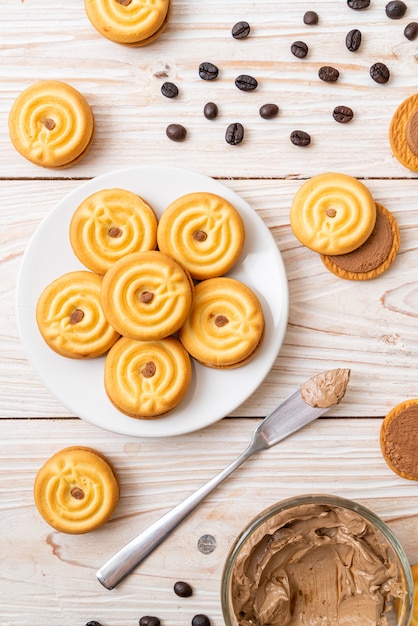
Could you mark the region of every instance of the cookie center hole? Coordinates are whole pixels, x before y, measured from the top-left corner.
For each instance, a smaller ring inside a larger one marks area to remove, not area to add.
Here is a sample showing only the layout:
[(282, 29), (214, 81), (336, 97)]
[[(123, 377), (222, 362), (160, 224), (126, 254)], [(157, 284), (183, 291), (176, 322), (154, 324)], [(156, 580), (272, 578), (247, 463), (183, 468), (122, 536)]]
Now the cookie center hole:
[(70, 315), (70, 324), (73, 325), (79, 323), (84, 317), (84, 313), (82, 310), (78, 309), (75, 309)]
[(336, 216), (336, 210), (332, 208), (328, 208), (326, 211), (327, 216), (332, 218)]
[(207, 239), (207, 235), (204, 231), (200, 230), (197, 230), (193, 232), (193, 238), (195, 241), (202, 242), (206, 240)]
[(71, 491), (71, 496), (78, 500), (82, 500), (83, 499), (85, 495), (83, 490), (79, 487), (74, 487)]
[(156, 372), (156, 366), (154, 362), (150, 361), (145, 364), (145, 365), (141, 371), (141, 374), (146, 378), (150, 378), (154, 376)]
[(50, 118), (46, 118), (43, 122), (44, 125), (47, 130), (52, 130), (54, 129), (56, 125), (54, 120)]
[(116, 0), (117, 3), (123, 6), (128, 6), (131, 2), (133, 0)]
[(222, 327), (229, 323), (229, 319), (224, 315), (217, 315), (215, 319), (215, 325), (218, 327)]
[(122, 230), (118, 227), (113, 227), (109, 229), (108, 233), (111, 238), (117, 238), (121, 236), (122, 234)]
[(143, 291), (140, 295), (140, 302), (147, 304), (151, 302), (152, 301), (154, 296), (152, 292), (148, 291)]

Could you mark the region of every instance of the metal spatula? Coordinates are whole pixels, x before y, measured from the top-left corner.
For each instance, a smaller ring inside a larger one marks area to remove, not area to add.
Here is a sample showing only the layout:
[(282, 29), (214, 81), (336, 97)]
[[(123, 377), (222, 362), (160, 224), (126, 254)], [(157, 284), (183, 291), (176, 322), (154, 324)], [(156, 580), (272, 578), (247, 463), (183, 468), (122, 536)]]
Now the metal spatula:
[(325, 413), (343, 398), (351, 370), (336, 369), (325, 372), (313, 377), (274, 409), (257, 427), (253, 433), (249, 446), (238, 458), (208, 482), (138, 535), (110, 558), (98, 571), (96, 575), (100, 583), (109, 590), (113, 588), (138, 565), (190, 514), (205, 497), (237, 468), (256, 452), (269, 448)]

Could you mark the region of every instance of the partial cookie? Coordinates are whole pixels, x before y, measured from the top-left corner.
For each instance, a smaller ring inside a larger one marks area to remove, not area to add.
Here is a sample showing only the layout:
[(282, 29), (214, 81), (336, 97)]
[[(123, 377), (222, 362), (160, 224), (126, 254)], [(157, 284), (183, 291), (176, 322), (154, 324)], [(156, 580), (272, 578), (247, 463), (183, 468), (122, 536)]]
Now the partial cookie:
[(219, 277), (203, 281), (196, 285), (194, 301), (190, 315), (179, 333), (180, 340), (190, 355), (205, 366), (217, 368), (233, 368), (241, 366), (253, 358), (263, 339), (265, 324), (261, 303), (255, 293), (246, 285), (235, 279), (224, 277)]
[(76, 534), (86, 533), (94, 530), (106, 523), (114, 512), (119, 500), (119, 486), (117, 478), (109, 461), (100, 453), (88, 447), (72, 446), (61, 450), (50, 457), (37, 473), (34, 485), (34, 498), (37, 509), (48, 524), (57, 530), (65, 533)]
[(326, 268), (341, 278), (353, 280), (365, 280), (374, 278), (387, 270), (395, 259), (399, 250), (400, 242), (399, 227), (393, 215), (382, 205), (376, 202), (376, 221), (372, 233), (362, 246), (348, 254), (330, 256), (320, 255)]
[(382, 423), (380, 434), (380, 443), (383, 456), (386, 462), (392, 470), (404, 478), (412, 480), (418, 480), (418, 457), (417, 450), (418, 428), (418, 398), (414, 398), (403, 402), (394, 407), (386, 416)]
[(171, 8), (171, 0), (84, 0), (86, 14), (91, 23), (102, 36), (116, 43), (137, 47), (149, 44), (157, 39), (167, 27)]
[(123, 336), (138, 340), (160, 339), (176, 332), (184, 323), (191, 309), (193, 298), (193, 285), (189, 275), (175, 260), (158, 251), (149, 251), (130, 254), (116, 261), (103, 277), (101, 300), (104, 312), (111, 325)]
[(414, 588), (413, 611), (411, 619), (410, 626), (418, 626), (418, 563), (411, 566), (411, 571), (414, 584)]
[(161, 251), (177, 260), (184, 267), (189, 271), (192, 277), (198, 280), (202, 280), (223, 275), (229, 271), (237, 261), (243, 248), (245, 237), (244, 223), (240, 215), (233, 205), (220, 196), (205, 192), (198, 192), (185, 195), (177, 199), (164, 210), (159, 222), (157, 234), (158, 246)]
[(19, 153), (34, 164), (47, 168), (61, 168), (74, 165), (85, 156), (91, 145), (94, 132), (94, 119), (92, 111), (84, 96), (71, 86), (63, 82), (54, 80), (46, 80), (34, 84), (24, 90), (17, 98), (13, 104), (9, 114), (9, 134), (13, 145)]
[(290, 223), (294, 234), (301, 243), (314, 251), (327, 255), (346, 254), (353, 251), (365, 242), (372, 232), (376, 219), (376, 206), (372, 195), (365, 185), (355, 178), (344, 174), (336, 173), (325, 173), (311, 178), (302, 185), (294, 196), (290, 212)]
[(36, 311), (36, 318), (39, 329), (45, 341), (51, 349), (63, 356), (76, 359), (85, 359), (98, 357), (108, 351), (119, 337), (119, 333), (112, 328), (106, 318), (102, 308), (100, 298), (102, 278), (93, 272), (81, 270), (67, 273), (59, 277), (45, 287), (37, 302)]
[(400, 163), (411, 171), (418, 172), (418, 94), (414, 94), (403, 101), (396, 110), (392, 118), (389, 129), (389, 141), (394, 155)]
[(178, 405), (184, 397), (190, 385), (192, 374), (192, 369), (190, 357), (177, 339), (170, 337), (155, 341), (137, 341), (123, 337), (113, 347), (106, 356), (104, 375), (106, 393), (114, 406), (123, 413), (135, 418), (152, 419), (167, 413)]
[(117, 188), (101, 190), (90, 195), (79, 205), (73, 215), (70, 225), (70, 242), (74, 252), (80, 261), (89, 269), (101, 275), (107, 271), (115, 261), (130, 253), (155, 249), (157, 241), (157, 218), (153, 210), (142, 198), (130, 191)]

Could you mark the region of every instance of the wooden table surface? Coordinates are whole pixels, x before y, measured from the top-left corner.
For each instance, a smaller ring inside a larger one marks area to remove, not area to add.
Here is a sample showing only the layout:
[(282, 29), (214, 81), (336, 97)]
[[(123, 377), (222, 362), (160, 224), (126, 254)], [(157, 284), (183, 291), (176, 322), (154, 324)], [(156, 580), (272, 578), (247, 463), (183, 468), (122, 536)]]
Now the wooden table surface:
[[(0, 626), (78, 626), (97, 619), (103, 626), (134, 626), (142, 615), (158, 615), (164, 626), (187, 625), (195, 613), (206, 613), (214, 626), (223, 624), (219, 593), (222, 570), (228, 550), (244, 525), (257, 513), (278, 500), (304, 493), (329, 493), (356, 499), (380, 515), (397, 534), (411, 563), (418, 562), (418, 485), (393, 474), (382, 458), (378, 441), (382, 419), (393, 406), (418, 394), (418, 177), (395, 160), (388, 141), (389, 122), (398, 105), (417, 90), (418, 41), (408, 41), (402, 32), (407, 23), (418, 20), (418, 9), (411, 1), (404, 19), (390, 21), (385, 13), (385, 0), (372, 0), (368, 10), (352, 11), (343, 0), (238, 1), (173, 0), (169, 28), (154, 44), (140, 48), (124, 47), (102, 38), (88, 22), (82, 0), (4, 0), (0, 4), (0, 239), (1, 243), (0, 440), (1, 463), (0, 508)], [(16, 284), (22, 256), (39, 224), (68, 193), (95, 176), (138, 165), (176, 166), (213, 177), (245, 199), (269, 227), (285, 263), (290, 295), (289, 320), (282, 348), (266, 380), (233, 414), (202, 430), (171, 438), (128, 437), (99, 428), (75, 416), (48, 392), (28, 362), (19, 337), (15, 301)], [(318, 256), (299, 244), (289, 226), (289, 206), (303, 180), (325, 171), (339, 171), (362, 179), (376, 198), (394, 214), (400, 226), (401, 246), (397, 259), (387, 273), (369, 282), (344, 281), (327, 272)], [(256, 455), (230, 477), (133, 573), (111, 592), (97, 582), (95, 571), (122, 545), (221, 470), (246, 447), (252, 430), (269, 411), (310, 376), (333, 367), (351, 367), (352, 376), (346, 397), (335, 410), (270, 450)], [(97, 128), (90, 153), (74, 167), (58, 171), (36, 167), (17, 153), (9, 141), (7, 118), (13, 101), (25, 87), (41, 79), (61, 79), (84, 93), (94, 113)], [(81, 536), (64, 535), (47, 526), (34, 507), (32, 492), (36, 471), (55, 451), (70, 445), (88, 445), (104, 453), (113, 463), (120, 479), (121, 500), (111, 521), (98, 531)], [(223, 140), (228, 123), (240, 121), (245, 129), (244, 143), (232, 147)], [(368, 70), (374, 62), (385, 62), (392, 75), (385, 86), (373, 82)], [(260, 84), (254, 93), (237, 91), (233, 79), (242, 72), (255, 76)], [(198, 65), (209, 60), (220, 68), (219, 80), (209, 83), (198, 78)], [(184, 143), (173, 143), (165, 136), (166, 125), (173, 122), (183, 124), (189, 133)], [(363, 44), (356, 54), (345, 49), (345, 34), (355, 27), (363, 32)], [(348, 124), (337, 124), (331, 114), (336, 105), (352, 106), (355, 118)], [(251, 36), (241, 41), (231, 38), (231, 26), (243, 18), (251, 24)], [(188, 580), (195, 591), (190, 599), (177, 598), (171, 589), (176, 580)], [(318, 80), (318, 68), (330, 64), (341, 71), (337, 84)], [(307, 131), (313, 138), (310, 147), (293, 146), (288, 137), (294, 129)], [(266, 102), (276, 102), (281, 110), (275, 120), (262, 120), (257, 109)], [(164, 79), (177, 83), (181, 94), (174, 100), (164, 99), (159, 90)], [(306, 59), (296, 59), (289, 50), (294, 40), (305, 40), (310, 50)], [(207, 100), (219, 104), (219, 118), (208, 122), (201, 112)], [(320, 18), (317, 26), (303, 25), (303, 13), (315, 8)]]

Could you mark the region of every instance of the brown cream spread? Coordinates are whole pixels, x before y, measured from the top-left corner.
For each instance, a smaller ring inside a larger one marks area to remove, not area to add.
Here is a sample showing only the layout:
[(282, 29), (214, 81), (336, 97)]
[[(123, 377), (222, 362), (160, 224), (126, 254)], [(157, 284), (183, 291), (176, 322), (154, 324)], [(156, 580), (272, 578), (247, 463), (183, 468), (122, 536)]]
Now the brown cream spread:
[(239, 626), (382, 626), (388, 624), (387, 616), (392, 610), (393, 599), (404, 595), (396, 563), (390, 557), (390, 548), (386, 541), (363, 517), (346, 508), (327, 504), (305, 503), (279, 513), (257, 528), (241, 548), (232, 573), (232, 606)]
[(342, 369), (338, 369), (325, 371), (311, 378), (300, 387), (301, 394), (303, 401), (313, 407), (320, 407), (327, 408), (339, 403), (345, 394), (350, 375), (350, 369)]

